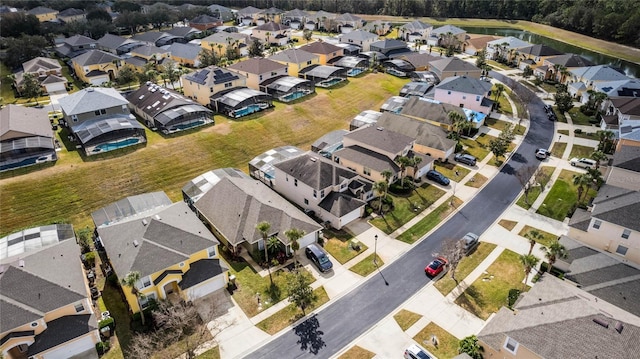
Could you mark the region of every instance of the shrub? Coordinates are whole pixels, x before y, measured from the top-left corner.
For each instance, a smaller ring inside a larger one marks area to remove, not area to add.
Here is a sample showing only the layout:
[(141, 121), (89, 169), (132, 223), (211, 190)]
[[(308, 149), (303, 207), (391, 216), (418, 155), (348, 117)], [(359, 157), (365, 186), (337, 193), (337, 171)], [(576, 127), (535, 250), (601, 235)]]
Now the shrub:
[(511, 308), (512, 308), (519, 296), (521, 291), (518, 289), (511, 289), (509, 290), (508, 299), (508, 307)]
[(107, 280), (111, 286), (117, 287), (119, 285), (119, 281), (117, 276), (114, 274), (112, 274), (108, 276)]
[(85, 253), (84, 256), (84, 260), (89, 268), (91, 268), (95, 267), (96, 263), (96, 253), (92, 251), (91, 252)]
[(575, 129), (574, 132), (576, 134), (581, 134), (583, 131), (580, 129)]
[(110, 343), (108, 342), (99, 342), (95, 344), (96, 351), (97, 351), (99, 355), (101, 355), (107, 352), (110, 348)]
[(463, 146), (460, 142), (456, 143), (455, 150), (456, 153), (459, 153), (463, 151)]
[(110, 317), (105, 319), (104, 319), (99, 322), (99, 329), (101, 329), (108, 326), (109, 327), (113, 330), (115, 329), (115, 322), (114, 318)]

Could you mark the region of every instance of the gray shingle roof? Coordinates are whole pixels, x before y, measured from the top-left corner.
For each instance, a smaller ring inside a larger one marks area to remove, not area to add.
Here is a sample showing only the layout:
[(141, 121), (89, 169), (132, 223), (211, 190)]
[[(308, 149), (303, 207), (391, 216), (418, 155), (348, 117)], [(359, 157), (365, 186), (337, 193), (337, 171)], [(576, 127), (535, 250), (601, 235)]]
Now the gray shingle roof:
[(350, 33), (340, 35), (340, 41), (343, 42), (348, 42), (348, 40), (358, 41), (365, 41), (379, 38), (379, 36), (370, 32), (361, 30), (356, 30), (349, 32)]
[(339, 47), (329, 43), (321, 41), (317, 41), (312, 43), (305, 45), (299, 48), (300, 49), (311, 53), (318, 54), (330, 54), (336, 52), (340, 52), (345, 51)]
[(74, 8), (68, 8), (63, 10), (58, 13), (58, 17), (63, 17), (74, 16), (83, 15), (85, 12), (83, 10)]
[[(51, 125), (46, 112), (38, 109), (10, 104), (0, 110), (0, 140), (7, 140), (12, 138), (36, 136), (53, 138), (53, 133), (51, 129)], [(9, 132), (16, 132), (20, 134), (15, 134), (10, 136)]]
[(582, 78), (586, 81), (610, 81), (625, 80), (629, 78), (618, 70), (611, 67), (607, 65), (599, 65), (595, 66), (582, 67), (569, 70), (573, 75), (579, 78)]
[(66, 116), (76, 115), (89, 112), (93, 112), (97, 110), (127, 105), (128, 101), (116, 90), (112, 88), (103, 88), (98, 87), (94, 88), (87, 88), (59, 99), (59, 103)]
[(167, 49), (171, 54), (173, 56), (186, 59), (197, 60), (200, 53), (202, 49), (200, 46), (190, 44), (172, 43)]
[(350, 132), (346, 130), (336, 130), (328, 133), (322, 136), (311, 145), (312, 150), (315, 149), (322, 150), (328, 147), (334, 146), (341, 143), (343, 138), (345, 134)]
[(339, 192), (331, 192), (318, 204), (321, 208), (328, 212), (337, 217), (341, 217), (350, 213), (366, 205), (366, 202), (347, 194)]
[(436, 101), (431, 101), (412, 96), (405, 104), (400, 114), (411, 117), (420, 119), (424, 119), (450, 125), (452, 123), (448, 116), (449, 112), (453, 111), (458, 113), (466, 118), (466, 115), (460, 107), (444, 103), (440, 103)]
[(100, 47), (107, 48), (115, 50), (116, 49), (120, 46), (126, 43), (131, 42), (136, 42), (129, 39), (123, 38), (123, 37), (107, 33), (102, 37), (98, 40), (98, 44)]
[(620, 145), (613, 157), (613, 166), (635, 172), (640, 172), (640, 146), (631, 146), (622, 144), (624, 145)]
[(240, 16), (249, 16), (257, 14), (261, 12), (262, 10), (252, 6), (248, 6), (246, 7), (241, 9), (237, 11), (237, 15)]
[(440, 27), (432, 29), (431, 36), (434, 37), (439, 37), (440, 34), (446, 34), (450, 32), (454, 35), (463, 34), (461, 33), (466, 33), (467, 31), (455, 26), (451, 25), (445, 25)]
[[(189, 21), (190, 24), (205, 24), (222, 22), (222, 20), (218, 18), (209, 15), (203, 14), (201, 14), (190, 20)], [(174, 34), (172, 35), (177, 35), (179, 34), (172, 33)], [(186, 34), (184, 35), (179, 35), (180, 36), (185, 36)]]
[(178, 202), (167, 206), (161, 206), (134, 214), (110, 225), (101, 226), (97, 229), (114, 268), (115, 273), (121, 278), (131, 271), (139, 271), (143, 277), (160, 271), (187, 259), (194, 253), (216, 245), (219, 243), (211, 233), (189, 208), (185, 202)]
[(79, 315), (69, 315), (47, 322), (47, 329), (35, 337), (35, 342), (28, 347), (28, 356), (32, 356), (57, 346), (61, 344), (72, 340), (96, 330), (98, 328), (96, 319), (93, 314), (83, 314)]
[(400, 167), (387, 157), (375, 152), (359, 146), (349, 146), (334, 152), (334, 157), (351, 161), (359, 164), (363, 166), (374, 170), (378, 172), (381, 172), (385, 170), (389, 170), (393, 173), (397, 173)]
[(233, 42), (237, 40), (244, 41), (247, 39), (248, 35), (240, 33), (229, 33), (222, 31), (224, 32), (219, 32), (211, 35), (201, 40), (204, 42), (217, 43), (227, 45), (229, 40)]
[(238, 62), (227, 67), (228, 69), (253, 74), (263, 74), (269, 72), (280, 70), (288, 66), (268, 59), (262, 58), (250, 58), (243, 61)]
[(65, 43), (71, 46), (78, 46), (82, 45), (84, 46), (97, 43), (97, 41), (85, 36), (81, 35), (75, 35), (65, 39), (64, 40)]
[[(175, 36), (185, 37), (191, 34), (197, 34), (201, 33), (201, 31), (195, 28), (187, 26), (183, 26), (181, 27), (173, 27), (173, 28), (166, 31), (168, 33)], [(216, 19), (218, 18), (213, 18)]]
[(424, 23), (420, 21), (416, 20), (413, 21), (405, 24), (400, 27), (400, 28), (410, 32), (423, 31), (433, 27), (432, 25)]
[(27, 11), (28, 14), (36, 15), (40, 15), (52, 13), (56, 13), (59, 11), (50, 8), (39, 6)]
[(140, 55), (147, 56), (151, 56), (155, 54), (164, 54), (169, 52), (170, 51), (159, 47), (148, 45), (144, 46), (141, 46), (131, 50), (131, 54), (134, 55), (138, 54)]
[(25, 308), (21, 306), (13, 304), (1, 298), (0, 299), (0, 329), (4, 332), (23, 325), (37, 320), (43, 318), (43, 313), (39, 313), (32, 309)]
[(306, 63), (309, 61), (317, 60), (319, 58), (318, 55), (303, 50), (297, 49), (287, 49), (268, 57), (271, 60), (276, 61), (280, 61), (288, 63), (296, 63), (294, 64)]
[(273, 166), (277, 168), (303, 183), (314, 189), (319, 190), (342, 183), (346, 179), (350, 179), (357, 176), (357, 173), (342, 166), (317, 154), (308, 152), (304, 154), (278, 163)]
[(448, 151), (455, 147), (456, 141), (447, 138), (448, 132), (439, 127), (423, 121), (406, 117), (388, 112), (384, 112), (382, 116), (377, 121), (376, 126), (381, 126), (389, 130), (415, 138), (417, 144), (443, 151)]
[(367, 126), (353, 131), (343, 137), (348, 138), (369, 146), (394, 154), (400, 153), (401, 152), (414, 141), (414, 138), (379, 126)]
[(549, 46), (540, 44), (536, 44), (528, 47), (521, 48), (517, 51), (522, 54), (528, 54), (536, 56), (550, 56), (559, 55), (563, 54), (563, 53)]
[(436, 86), (436, 89), (448, 90), (453, 91), (467, 93), (469, 94), (485, 96), (491, 90), (492, 86), (491, 82), (483, 81), (478, 79), (465, 76), (455, 76), (446, 78)]
[(592, 217), (608, 222), (616, 224), (635, 231), (640, 231), (640, 223), (638, 220), (638, 213), (640, 213), (640, 192), (636, 191), (630, 191), (622, 195), (608, 198), (603, 198), (601, 193), (598, 194), (597, 201), (594, 199), (594, 207), (591, 213)]
[(86, 66), (100, 64), (111, 64), (113, 61), (120, 60), (120, 57), (104, 51), (100, 50), (90, 50), (78, 56), (74, 57), (71, 61), (81, 66)]
[(440, 73), (444, 72), (465, 71), (480, 71), (480, 69), (473, 65), (467, 62), (456, 57), (452, 57), (431, 62), (431, 66), (435, 69), (439, 70)]
[(256, 30), (277, 32), (286, 30), (290, 29), (290, 27), (286, 25), (284, 25), (270, 21), (262, 25), (258, 26), (254, 28)]
[(577, 207), (569, 222), (569, 226), (583, 231), (587, 231), (591, 220), (591, 213), (585, 210)]
[(219, 259), (202, 259), (190, 264), (190, 268), (183, 275), (179, 285), (182, 290), (187, 289), (214, 277), (229, 270)]
[(22, 64), (23, 70), (26, 73), (38, 72), (40, 71), (61, 70), (61, 65), (57, 60), (44, 57), (37, 57)]
[(268, 221), (271, 225), (271, 232), (276, 234), (282, 243), (288, 244), (290, 240), (283, 234), (287, 229), (294, 228), (301, 229), (306, 233), (310, 233), (320, 230), (320, 226), (292, 204), (262, 183), (253, 179), (237, 178), (223, 178), (206, 193), (194, 204), (197, 209), (233, 246), (245, 242), (254, 243), (263, 237), (255, 227), (260, 221)]
[(579, 67), (583, 67), (595, 65), (591, 61), (579, 55), (573, 54), (564, 54), (547, 59), (550, 63), (558, 65), (562, 65), (568, 68)]

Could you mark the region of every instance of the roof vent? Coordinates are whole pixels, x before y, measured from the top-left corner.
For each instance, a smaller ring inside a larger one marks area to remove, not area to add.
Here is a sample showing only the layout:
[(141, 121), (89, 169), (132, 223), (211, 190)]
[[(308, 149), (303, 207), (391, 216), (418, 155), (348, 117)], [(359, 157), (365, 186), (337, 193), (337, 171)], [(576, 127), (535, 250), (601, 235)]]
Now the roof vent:
[(310, 157), (310, 161), (315, 162), (317, 161), (317, 158), (313, 157)]
[(19, 267), (24, 267), (25, 265), (25, 264), (24, 260), (19, 260)]
[(138, 247), (139, 246), (139, 242), (136, 240), (134, 240), (133, 243), (134, 247)]
[(620, 335), (623, 329), (623, 327), (624, 327), (622, 322), (618, 321), (617, 323), (616, 321), (615, 328), (616, 330)]
[(143, 218), (142, 223), (145, 227), (148, 223), (149, 222), (145, 219), (144, 220)]
[(383, 131), (383, 127), (377, 127), (376, 129), (379, 131)]
[(609, 324), (603, 320), (599, 318), (594, 318), (593, 321), (598, 324), (605, 328), (608, 328)]
[(157, 214), (153, 217), (157, 220), (161, 220), (161, 217)]

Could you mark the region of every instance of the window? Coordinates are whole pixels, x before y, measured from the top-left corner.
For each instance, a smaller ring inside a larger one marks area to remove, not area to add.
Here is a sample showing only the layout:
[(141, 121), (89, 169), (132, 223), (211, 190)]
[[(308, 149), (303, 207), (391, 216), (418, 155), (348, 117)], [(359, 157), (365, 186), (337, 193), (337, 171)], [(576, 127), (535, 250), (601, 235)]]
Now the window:
[(370, 176), (371, 174), (371, 170), (369, 168), (365, 167), (363, 167), (363, 171), (364, 175)]
[(261, 81), (263, 80), (263, 76), (261, 74), (259, 77), (260, 82)]
[(99, 109), (101, 110), (97, 110), (94, 112), (96, 116), (102, 115), (106, 114), (106, 109)]
[(321, 198), (324, 198), (325, 194), (324, 190), (321, 190), (320, 195)]
[[(213, 93), (214, 92), (214, 88), (212, 87), (210, 87), (210, 93)], [(226, 83), (225, 86), (226, 88)]]
[(447, 91), (447, 94), (450, 95), (451, 95), (451, 91)]
[(147, 276), (142, 278), (136, 283), (136, 287), (139, 289), (147, 288), (147, 287), (151, 286), (151, 281), (149, 276)]
[(464, 94), (463, 96), (463, 100), (466, 100), (466, 96)]
[(156, 294), (154, 293), (150, 293), (146, 295), (139, 298), (139, 302), (142, 309), (146, 309), (149, 306), (150, 302), (151, 299), (155, 301), (156, 299)]
[(271, 76), (276, 76), (277, 74), (277, 72), (271, 72)]
[(348, 183), (343, 183), (340, 185), (340, 189), (342, 189), (346, 188), (347, 184)]
[(594, 219), (593, 228), (598, 229), (599, 229), (602, 223), (600, 220), (595, 220)]
[(314, 188), (313, 193), (313, 197), (316, 198), (317, 198), (317, 192)]
[(624, 256), (626, 255), (628, 249), (629, 248), (621, 245), (618, 245), (617, 250), (616, 248), (616, 253), (621, 255)]
[(481, 96), (476, 96), (476, 101), (479, 102), (481, 101)]
[(31, 327), (37, 327), (38, 325), (38, 323), (36, 322), (32, 322), (31, 325)]
[(81, 312), (85, 310), (84, 307), (85, 306), (81, 303), (79, 303), (74, 306), (76, 311), (76, 313), (77, 313)]
[(508, 350), (510, 352), (514, 354), (516, 354), (519, 343), (513, 339), (509, 337), (508, 336), (505, 342), (504, 347), (504, 348)]
[(73, 122), (77, 122), (78, 120), (78, 119), (77, 115), (72, 115), (71, 118)]
[(334, 162), (339, 163), (340, 163), (340, 158), (338, 157), (334, 157)]
[(216, 250), (215, 246), (211, 247), (210, 247), (207, 249), (208, 253), (208, 257), (211, 258), (215, 257), (216, 255)]
[(628, 239), (631, 233), (632, 232), (628, 229), (624, 229), (621, 237), (625, 239)]
[(304, 202), (304, 204), (307, 205), (309, 204), (308, 198), (307, 200), (305, 197)]
[(184, 265), (184, 262), (180, 262), (179, 265), (179, 267), (182, 267), (180, 268), (184, 267), (185, 263)]
[(311, 65), (312, 61), (307, 61), (307, 65)]
[(294, 179), (294, 186), (297, 186), (298, 184), (298, 180), (296, 179)]
[(234, 84), (231, 83), (225, 83), (224, 87), (227, 88), (233, 87), (231, 86)]

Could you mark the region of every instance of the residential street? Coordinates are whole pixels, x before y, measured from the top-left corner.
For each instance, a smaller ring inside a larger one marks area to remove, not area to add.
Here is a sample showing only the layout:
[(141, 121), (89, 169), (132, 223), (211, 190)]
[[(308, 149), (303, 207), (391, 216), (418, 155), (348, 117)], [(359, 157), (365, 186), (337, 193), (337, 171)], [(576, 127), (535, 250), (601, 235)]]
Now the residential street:
[[(372, 277), (357, 288), (337, 300), (315, 315), (274, 339), (247, 356), (251, 358), (281, 358), (283, 353), (287, 353), (287, 357), (296, 358), (314, 357), (327, 358), (333, 355), (369, 329), (404, 302), (422, 289), (429, 281), (423, 270), (426, 260), (439, 250), (441, 243), (447, 238), (459, 238), (467, 232), (472, 231), (481, 234), (511, 205), (521, 190), (521, 186), (513, 175), (521, 166), (539, 165), (541, 161), (535, 160), (534, 149), (539, 147), (548, 148), (553, 137), (553, 122), (548, 121), (543, 109), (541, 100), (534, 96), (529, 108), (531, 120), (529, 130), (520, 146), (498, 173), (476, 196), (462, 207), (459, 211), (424, 240), (418, 243), (410, 250), (380, 271), (380, 275)], [(490, 73), (493, 78), (506, 83), (514, 81), (497, 73)], [(530, 91), (516, 82), (514, 92)]]

